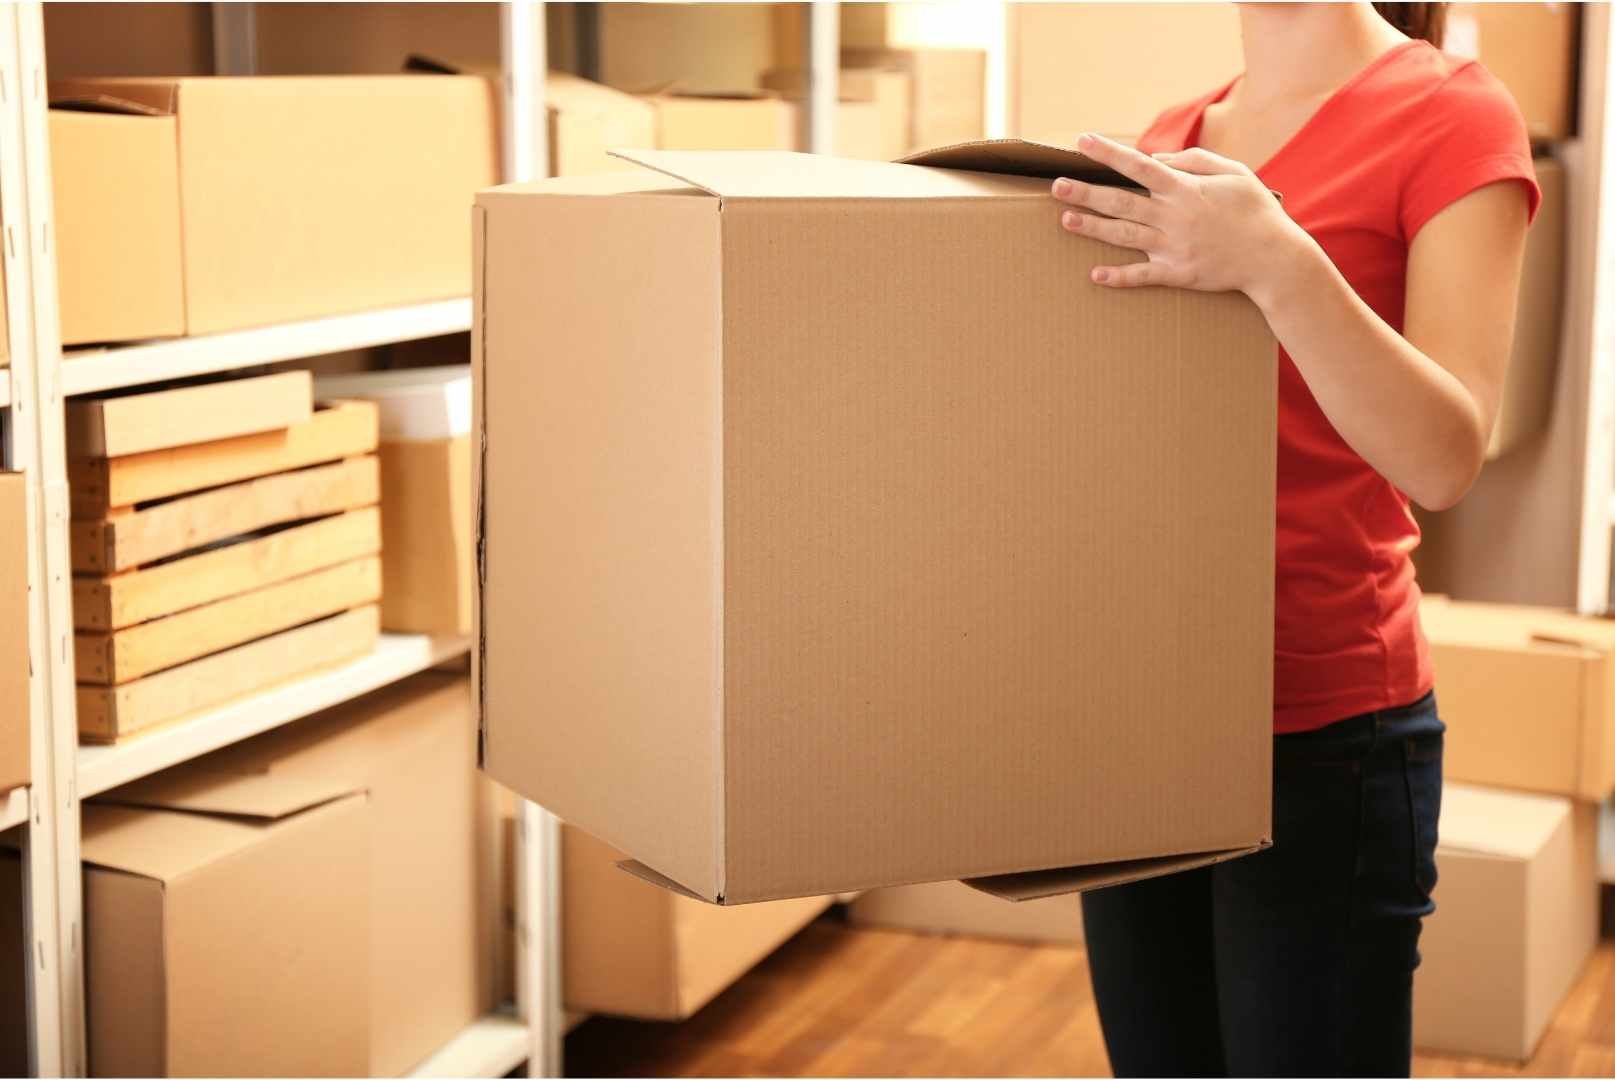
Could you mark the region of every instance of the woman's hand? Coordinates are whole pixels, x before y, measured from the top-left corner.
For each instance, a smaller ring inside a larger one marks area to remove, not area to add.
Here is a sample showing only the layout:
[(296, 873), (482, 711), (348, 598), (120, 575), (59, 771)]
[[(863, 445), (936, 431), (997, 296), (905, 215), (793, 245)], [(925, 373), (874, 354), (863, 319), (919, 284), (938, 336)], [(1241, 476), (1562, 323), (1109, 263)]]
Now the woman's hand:
[(1147, 261), (1118, 266), (1098, 266), (1091, 272), (1094, 283), (1116, 287), (1163, 285), (1209, 291), (1241, 290), (1265, 308), (1263, 300), (1281, 278), (1290, 255), (1310, 244), (1310, 238), (1288, 217), (1277, 200), (1245, 165), (1198, 148), (1152, 157), (1101, 136), (1082, 135), (1077, 149), (1147, 189), (1148, 195), (1063, 178), (1053, 182), (1053, 197), (1073, 208), (1060, 213), (1061, 226), (1069, 231), (1147, 254)]

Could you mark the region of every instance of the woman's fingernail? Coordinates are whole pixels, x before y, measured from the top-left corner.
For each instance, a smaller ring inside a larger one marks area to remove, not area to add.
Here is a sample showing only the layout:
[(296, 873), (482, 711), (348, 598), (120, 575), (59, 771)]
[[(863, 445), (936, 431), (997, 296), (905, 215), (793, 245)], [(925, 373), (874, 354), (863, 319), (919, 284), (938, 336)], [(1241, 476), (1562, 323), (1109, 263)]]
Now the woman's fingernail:
[(1077, 144), (1078, 148), (1084, 150), (1091, 148), (1096, 142), (1091, 134), (1084, 133), (1078, 137)]
[(1055, 180), (1053, 186), (1053, 193), (1056, 197), (1063, 198), (1069, 195), (1071, 190), (1071, 182), (1067, 179), (1061, 178)]
[(1073, 211), (1067, 211), (1062, 214), (1061, 222), (1063, 226), (1070, 231), (1077, 231), (1080, 227), (1080, 215)]
[(1109, 271), (1104, 268), (1095, 268), (1092, 272), (1092, 280), (1096, 283), (1106, 283), (1109, 279)]

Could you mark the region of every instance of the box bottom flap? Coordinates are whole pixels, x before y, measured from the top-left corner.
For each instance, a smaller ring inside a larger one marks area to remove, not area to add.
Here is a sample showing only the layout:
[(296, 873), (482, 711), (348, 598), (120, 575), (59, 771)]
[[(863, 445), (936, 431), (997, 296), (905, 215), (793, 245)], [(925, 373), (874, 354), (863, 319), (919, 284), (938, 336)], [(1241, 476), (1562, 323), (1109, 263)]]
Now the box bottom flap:
[(704, 896), (665, 876), (636, 860), (624, 860), (616, 863), (617, 868), (644, 881), (682, 896), (706, 903), (723, 904), (722, 897)]
[(1271, 846), (1270, 839), (1255, 845), (1177, 855), (991, 876), (964, 880), (964, 884), (998, 898), (1018, 902), (1074, 893), (1142, 880), (1214, 864), (1257, 852)]

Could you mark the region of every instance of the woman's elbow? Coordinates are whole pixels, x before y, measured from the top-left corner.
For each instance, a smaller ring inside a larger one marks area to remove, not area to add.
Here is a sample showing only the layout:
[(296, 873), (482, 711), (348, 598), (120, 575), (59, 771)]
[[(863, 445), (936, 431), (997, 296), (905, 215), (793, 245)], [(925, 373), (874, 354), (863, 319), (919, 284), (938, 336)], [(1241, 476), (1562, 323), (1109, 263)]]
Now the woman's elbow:
[(1415, 488), (1407, 490), (1407, 495), (1424, 510), (1435, 512), (1450, 509), (1460, 501), (1474, 485), (1484, 464), (1489, 432), (1483, 432), (1473, 440), (1463, 440), (1464, 450), (1447, 457), (1425, 477), (1421, 477)]

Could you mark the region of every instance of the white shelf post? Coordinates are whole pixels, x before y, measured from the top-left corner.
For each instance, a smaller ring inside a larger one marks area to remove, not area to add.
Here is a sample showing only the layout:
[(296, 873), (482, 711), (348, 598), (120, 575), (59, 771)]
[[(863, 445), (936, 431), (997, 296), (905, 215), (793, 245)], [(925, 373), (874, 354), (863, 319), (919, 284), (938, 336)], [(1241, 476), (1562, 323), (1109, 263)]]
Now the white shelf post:
[(808, 7), (808, 55), (806, 59), (809, 86), (808, 109), (808, 150), (818, 154), (833, 154), (835, 150), (836, 105), (839, 97), (840, 5), (832, 0), (814, 0)]

